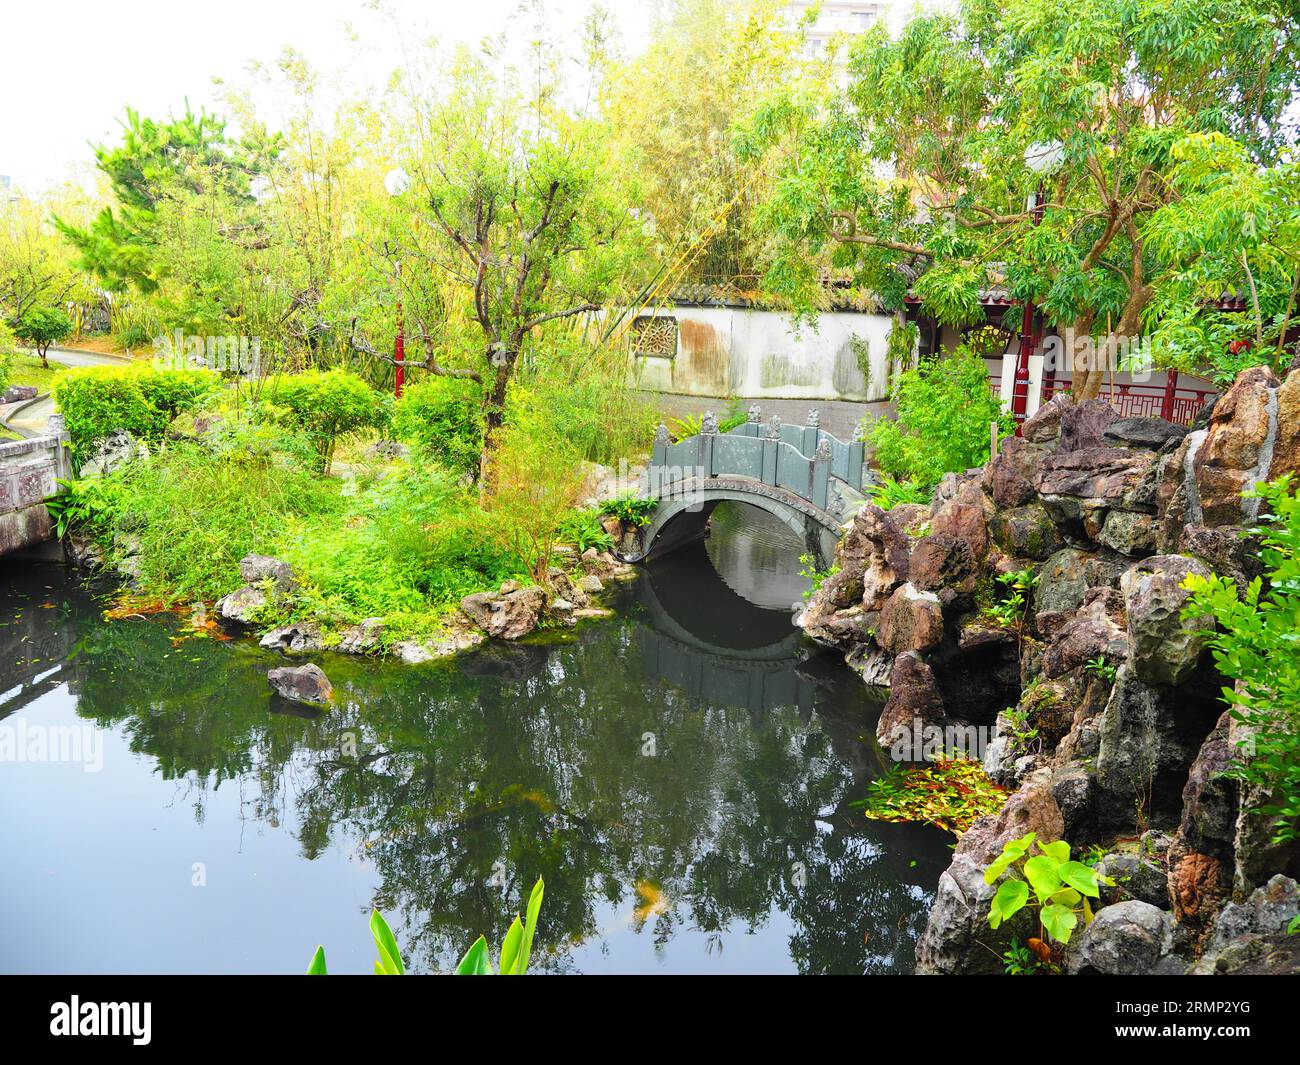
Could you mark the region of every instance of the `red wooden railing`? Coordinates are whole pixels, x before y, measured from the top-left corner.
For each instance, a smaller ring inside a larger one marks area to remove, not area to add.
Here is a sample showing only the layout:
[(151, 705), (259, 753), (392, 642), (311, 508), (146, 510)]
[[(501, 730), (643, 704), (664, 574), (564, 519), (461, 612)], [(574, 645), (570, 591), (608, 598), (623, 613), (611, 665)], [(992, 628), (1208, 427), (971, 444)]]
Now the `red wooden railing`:
[[(1213, 388), (1200, 389), (1177, 385), (1172, 397), (1168, 397), (1165, 385), (1118, 384), (1114, 386), (1113, 400), (1109, 384), (1103, 387), (1099, 398), (1110, 400), (1122, 417), (1165, 417), (1176, 424), (1187, 425), (1192, 422), (1208, 400), (1218, 394)], [(1041, 403), (1047, 403), (1054, 395), (1069, 389), (1069, 381), (1044, 381)], [(1001, 395), (1001, 377), (989, 374), (988, 383), (991, 392), (995, 397)]]
[[(1117, 384), (1112, 388), (1108, 385), (1103, 387), (1099, 398), (1110, 400), (1122, 417), (1165, 417), (1176, 424), (1189, 425), (1209, 399), (1217, 394), (1213, 389), (1197, 389), (1179, 385), (1175, 387), (1172, 397), (1167, 396), (1167, 389), (1164, 385)], [(1044, 382), (1042, 402), (1046, 403), (1058, 392), (1068, 389), (1068, 382)]]

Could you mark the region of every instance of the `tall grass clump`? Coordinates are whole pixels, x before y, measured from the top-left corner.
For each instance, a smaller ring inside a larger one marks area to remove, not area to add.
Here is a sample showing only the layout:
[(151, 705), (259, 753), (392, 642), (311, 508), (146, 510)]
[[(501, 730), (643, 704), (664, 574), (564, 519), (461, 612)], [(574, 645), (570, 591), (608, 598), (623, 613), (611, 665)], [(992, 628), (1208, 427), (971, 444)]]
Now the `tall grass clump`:
[(111, 559), (134, 574), (140, 593), (167, 603), (216, 600), (240, 585), (238, 562), (248, 553), (272, 553), (287, 527), (293, 523), (334, 517), (343, 509), (336, 486), (321, 482), (279, 454), (256, 453), (240, 447), (214, 449), (184, 441), (167, 446), (145, 461), (130, 463), (104, 480), (116, 487), (114, 508), (93, 518), (93, 529), (107, 544)]
[(419, 635), (435, 630), (445, 615), (464, 595), (498, 585), (505, 578), (524, 575), (522, 566), (485, 531), (486, 519), (467, 490), (445, 472), (416, 466), (382, 480), (350, 500), (347, 512), (325, 523), (308, 517), (295, 523), (277, 542), (277, 555), (291, 563), (304, 583), (295, 611), (337, 629), (373, 617), (384, 618), (388, 635)]

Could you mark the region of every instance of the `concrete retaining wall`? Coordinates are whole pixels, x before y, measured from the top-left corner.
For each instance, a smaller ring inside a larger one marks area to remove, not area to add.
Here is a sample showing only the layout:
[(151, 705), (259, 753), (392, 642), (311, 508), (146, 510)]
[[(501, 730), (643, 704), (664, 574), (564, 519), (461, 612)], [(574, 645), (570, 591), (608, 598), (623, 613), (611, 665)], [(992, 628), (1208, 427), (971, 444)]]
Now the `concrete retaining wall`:
[(43, 501), (58, 492), (57, 480), (71, 478), (72, 472), (67, 433), (57, 433), (28, 440), (0, 443), (0, 555), (35, 546), (51, 539), (53, 534), (52, 522)]

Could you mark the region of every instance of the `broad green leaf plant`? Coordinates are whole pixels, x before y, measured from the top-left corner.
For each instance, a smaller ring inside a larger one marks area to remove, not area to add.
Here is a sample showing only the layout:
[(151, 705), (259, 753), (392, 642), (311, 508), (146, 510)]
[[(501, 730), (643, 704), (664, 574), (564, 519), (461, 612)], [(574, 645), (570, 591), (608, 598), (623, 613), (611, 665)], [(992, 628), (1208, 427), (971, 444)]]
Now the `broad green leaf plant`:
[[(482, 935), (473, 943), (455, 970), (455, 975), (522, 975), (526, 973), (544, 892), (544, 882), (540, 877), (531, 891), (523, 922), (517, 914), (506, 935), (500, 953), (498, 966), (494, 971), (486, 938)], [(405, 971), (396, 939), (384, 917), (376, 910), (371, 913), (370, 928), (378, 954), (374, 967), (375, 975), (404, 975)], [(326, 957), (323, 946), (317, 946), (306, 975), (327, 975)]]
[(1013, 874), (1001, 883), (990, 904), (989, 927), (996, 929), (1026, 906), (1036, 906), (1043, 939), (1066, 945), (1081, 921), (1085, 928), (1094, 918), (1090, 899), (1099, 898), (1100, 884), (1113, 885), (1113, 881), (1083, 863), (1070, 858), (1070, 844), (1065, 841), (1042, 842), (1032, 832), (1005, 844), (1002, 854), (984, 870), (985, 883), (992, 885), (1007, 872)]

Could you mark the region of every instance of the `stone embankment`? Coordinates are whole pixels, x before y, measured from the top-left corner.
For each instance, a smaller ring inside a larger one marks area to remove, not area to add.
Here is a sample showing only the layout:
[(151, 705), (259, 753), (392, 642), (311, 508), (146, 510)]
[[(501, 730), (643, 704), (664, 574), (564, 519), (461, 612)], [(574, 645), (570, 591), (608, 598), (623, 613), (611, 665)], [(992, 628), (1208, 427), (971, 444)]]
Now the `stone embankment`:
[(1008, 840), (1034, 830), (1042, 840), (1067, 839), (1074, 854), (1101, 853), (1117, 885), (1089, 928), (1074, 937), (1064, 962), (1071, 973), (1296, 971), (1298, 954), (1283, 930), (1296, 912), (1300, 849), (1273, 847), (1234, 779), (1222, 775), (1243, 737), (1221, 701), (1222, 680), (1205, 648), (1203, 630), (1213, 619), (1182, 619), (1187, 574), (1216, 572), (1243, 583), (1260, 574), (1260, 560), (1246, 531), (1258, 516), (1259, 500), (1241, 496), (1253, 483), (1300, 470), (1300, 367), (1281, 381), (1267, 368), (1251, 368), (1188, 429), (1150, 418), (1120, 418), (1103, 400), (1074, 404), (1064, 395), (1043, 407), (985, 468), (945, 478), (929, 506), (864, 507), (838, 547), (838, 570), (822, 584), (799, 619), (810, 636), (839, 648), (866, 682), (890, 687), (877, 731), (880, 743), (907, 758), (926, 728), (990, 735), (983, 757), (988, 774), (1013, 791), (999, 815), (981, 820), (962, 837), (941, 880), (916, 960), (921, 973), (998, 972), (1016, 922), (990, 930), (984, 870)]

